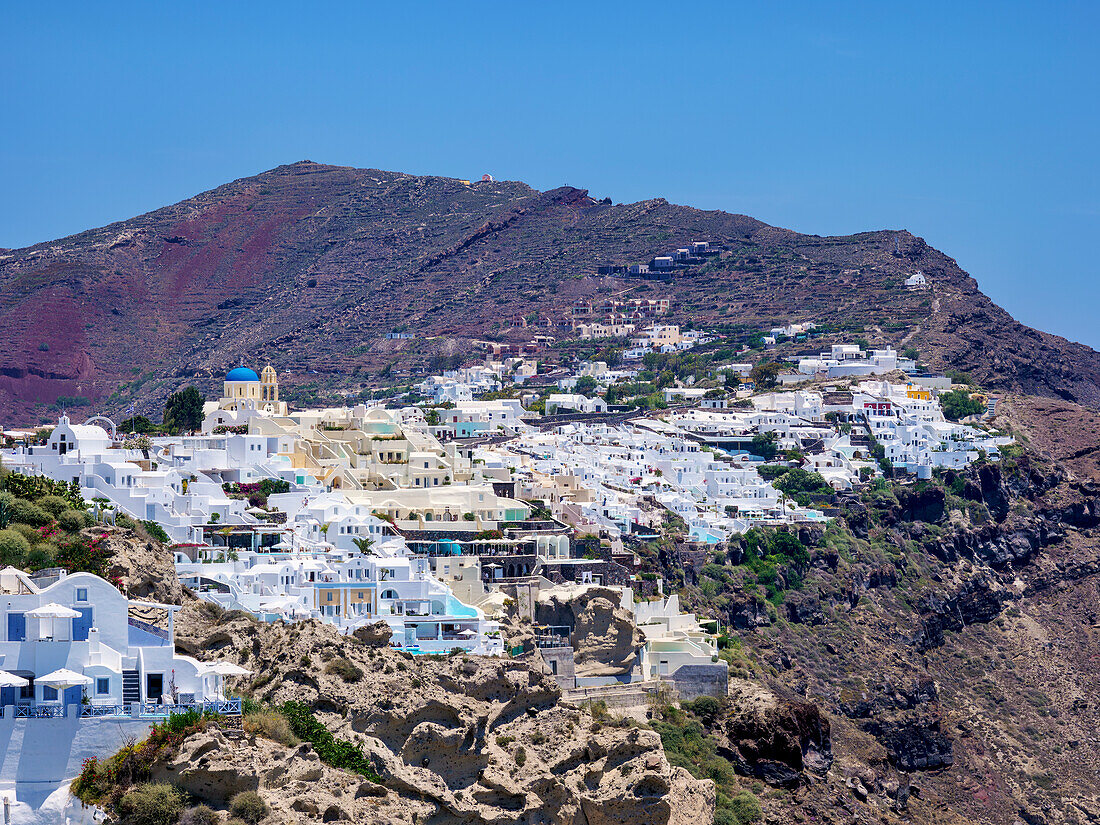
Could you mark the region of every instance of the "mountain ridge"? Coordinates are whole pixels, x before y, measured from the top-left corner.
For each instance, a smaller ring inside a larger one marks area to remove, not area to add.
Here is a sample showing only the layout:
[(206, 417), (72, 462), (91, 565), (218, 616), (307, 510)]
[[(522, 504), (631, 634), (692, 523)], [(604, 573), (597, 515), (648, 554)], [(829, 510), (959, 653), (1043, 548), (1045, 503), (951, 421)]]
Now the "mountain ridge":
[[(23, 423), (43, 419), (57, 402), (116, 415), (133, 403), (141, 413), (156, 414), (166, 394), (190, 382), (214, 392), (223, 372), (241, 360), (275, 362), (288, 386), (321, 380), (327, 389), (355, 388), (385, 370), (425, 369), (440, 355), (469, 354), (476, 340), (527, 341), (531, 331), (511, 328), (511, 320), (534, 314), (555, 323), (566, 321), (574, 300), (601, 300), (609, 291), (671, 298), (673, 320), (748, 329), (788, 321), (815, 320), (848, 326), (873, 342), (916, 345), (931, 367), (965, 369), (992, 389), (1036, 394), (1100, 407), (1100, 355), (1086, 346), (1023, 326), (985, 296), (954, 260), (902, 229), (834, 237), (799, 234), (741, 215), (674, 205), (661, 197), (623, 205), (593, 199), (586, 190), (566, 185), (542, 193), (519, 181), (475, 182), (300, 161), (230, 182), (160, 209), (67, 237), (0, 254), (0, 333), (6, 355), (0, 365), (0, 416)], [(646, 261), (694, 240), (707, 240), (724, 248), (721, 255), (664, 283), (598, 275), (597, 267)], [(921, 268), (933, 283), (928, 293), (906, 291), (900, 281)], [(386, 340), (385, 333), (401, 326), (420, 333), (412, 342)]]

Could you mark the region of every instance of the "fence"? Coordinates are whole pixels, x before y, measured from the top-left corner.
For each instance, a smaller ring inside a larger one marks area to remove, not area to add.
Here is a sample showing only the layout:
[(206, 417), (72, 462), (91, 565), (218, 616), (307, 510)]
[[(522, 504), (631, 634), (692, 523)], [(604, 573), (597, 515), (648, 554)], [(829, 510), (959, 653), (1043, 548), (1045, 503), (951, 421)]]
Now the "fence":
[[(151, 703), (113, 704), (102, 705), (84, 704), (80, 705), (79, 718), (95, 718), (120, 717), (134, 719), (163, 719), (174, 713), (184, 713), (192, 710), (202, 713), (213, 713), (225, 716), (240, 716), (242, 712), (242, 700), (238, 698), (225, 700), (163, 705)], [(33, 719), (38, 718), (62, 718), (66, 716), (69, 705), (55, 704), (43, 704), (39, 705), (14, 705), (0, 708), (0, 717)], [(12, 714), (8, 713), (8, 707), (12, 707)]]

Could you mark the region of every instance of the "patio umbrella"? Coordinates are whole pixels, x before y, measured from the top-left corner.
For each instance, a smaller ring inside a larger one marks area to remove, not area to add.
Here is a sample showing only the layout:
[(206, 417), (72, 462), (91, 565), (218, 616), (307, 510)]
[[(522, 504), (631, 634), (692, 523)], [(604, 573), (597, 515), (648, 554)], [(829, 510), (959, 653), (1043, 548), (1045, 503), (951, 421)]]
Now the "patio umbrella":
[(56, 603), (49, 603), (38, 608), (28, 611), (25, 615), (38, 619), (50, 619), (50, 637), (55, 636), (55, 623), (56, 619), (68, 619), (77, 618), (81, 616), (80, 612)]
[(68, 669), (63, 668), (40, 677), (36, 677), (37, 684), (55, 688), (62, 690), (66, 688), (78, 686), (87, 686), (92, 684), (93, 680), (89, 677)]
[(214, 675), (219, 677), (217, 689), (219, 695), (224, 694), (224, 676), (238, 676), (251, 675), (252, 672), (236, 665), (232, 663), (223, 661), (214, 663), (206, 667), (203, 675)]
[(77, 611), (56, 603), (50, 603), (26, 612), (26, 615), (35, 618), (78, 618), (81, 614)]
[(30, 682), (24, 678), (7, 671), (0, 671), (0, 687), (26, 687)]
[(464, 637), (472, 637), (477, 635), (476, 631), (468, 629), (464, 629), (457, 634)]

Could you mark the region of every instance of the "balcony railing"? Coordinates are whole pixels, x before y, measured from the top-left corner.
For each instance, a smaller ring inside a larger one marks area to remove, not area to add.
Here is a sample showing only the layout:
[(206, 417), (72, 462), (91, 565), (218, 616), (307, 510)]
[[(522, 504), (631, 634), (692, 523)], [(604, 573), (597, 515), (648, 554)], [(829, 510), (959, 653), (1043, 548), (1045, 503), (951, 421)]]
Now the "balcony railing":
[[(81, 704), (79, 714), (80, 718), (95, 718), (118, 717), (137, 719), (163, 719), (174, 713), (182, 713), (193, 710), (202, 713), (213, 713), (225, 716), (240, 716), (242, 712), (242, 702), (240, 698), (202, 702), (170, 704), (141, 703), (123, 704)], [(14, 705), (10, 717), (16, 719), (59, 718), (67, 716), (68, 705), (47, 703), (37, 704)], [(0, 716), (9, 716), (9, 711), (4, 707)]]

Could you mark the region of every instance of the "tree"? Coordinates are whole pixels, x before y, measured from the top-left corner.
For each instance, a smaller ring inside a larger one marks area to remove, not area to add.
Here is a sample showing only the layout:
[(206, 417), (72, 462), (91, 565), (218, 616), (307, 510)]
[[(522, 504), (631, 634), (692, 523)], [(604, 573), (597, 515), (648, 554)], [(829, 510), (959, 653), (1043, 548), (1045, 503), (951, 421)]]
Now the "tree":
[(440, 416), (438, 410), (434, 409), (428, 409), (425, 415), (425, 421), (430, 426), (434, 426), (440, 424)]
[(778, 452), (776, 432), (768, 432), (768, 433), (754, 435), (751, 441), (750, 450), (752, 454), (760, 457), (767, 461), (774, 459)]
[(985, 405), (978, 399), (965, 390), (953, 390), (940, 395), (940, 401), (944, 415), (948, 419), (956, 421), (964, 417), (977, 414), (985, 410)]
[(354, 538), (353, 542), (363, 555), (374, 555), (373, 547), (374, 543), (374, 539), (369, 537), (364, 537), (362, 538)]
[(775, 387), (777, 384), (777, 377), (783, 366), (776, 362), (769, 362), (755, 365), (752, 369), (749, 376), (750, 380), (755, 385), (757, 389), (766, 389)]
[(118, 431), (122, 433), (134, 433), (147, 434), (155, 431), (157, 428), (147, 417), (138, 415), (127, 419), (121, 422), (118, 426)]
[(599, 384), (593, 376), (583, 376), (577, 380), (575, 387), (575, 392), (588, 397), (593, 397)]
[(204, 398), (196, 387), (190, 386), (180, 392), (172, 394), (168, 399), (165, 405), (163, 420), (165, 428), (172, 434), (177, 434), (196, 431), (202, 427)]

